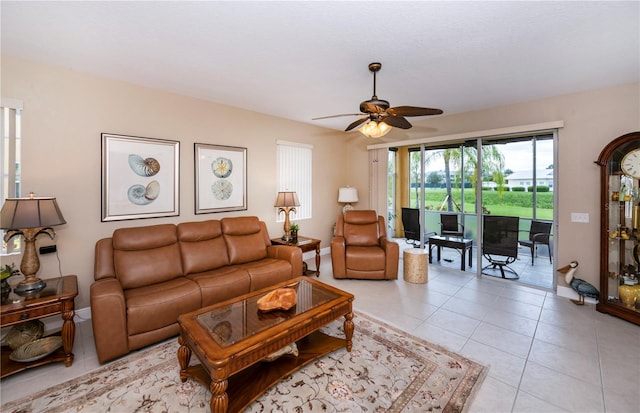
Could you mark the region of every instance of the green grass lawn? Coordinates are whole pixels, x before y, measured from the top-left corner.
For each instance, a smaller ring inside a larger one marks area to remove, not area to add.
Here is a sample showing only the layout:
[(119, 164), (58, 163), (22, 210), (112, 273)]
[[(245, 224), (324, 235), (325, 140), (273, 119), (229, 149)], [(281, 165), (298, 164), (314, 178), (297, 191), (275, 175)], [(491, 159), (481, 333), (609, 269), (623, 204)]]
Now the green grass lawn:
[[(533, 194), (525, 192), (504, 192), (500, 194), (496, 191), (483, 191), (483, 204), (485, 208), (492, 215), (499, 215), (518, 216), (522, 218), (533, 218)], [(536, 215), (537, 219), (553, 220), (553, 192), (541, 192), (537, 194), (537, 208)], [(427, 209), (438, 210), (441, 206), (446, 196), (446, 189), (425, 189), (425, 205)], [(465, 213), (475, 213), (475, 193), (473, 189), (467, 189), (465, 192)], [(461, 195), (459, 190), (454, 190), (452, 195), (455, 202), (461, 206)], [(416, 207), (416, 191), (411, 191), (411, 207)], [(446, 211), (446, 203), (444, 207)]]

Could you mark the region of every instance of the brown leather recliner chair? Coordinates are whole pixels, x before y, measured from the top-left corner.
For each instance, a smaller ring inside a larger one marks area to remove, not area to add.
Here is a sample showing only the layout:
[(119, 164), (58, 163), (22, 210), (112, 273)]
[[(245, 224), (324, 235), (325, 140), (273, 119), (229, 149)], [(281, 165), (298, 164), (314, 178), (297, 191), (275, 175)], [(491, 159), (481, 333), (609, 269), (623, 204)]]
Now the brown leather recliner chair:
[(385, 221), (383, 217), (377, 215), (376, 211), (370, 210), (351, 210), (342, 215), (338, 216), (335, 235), (331, 243), (331, 254), (334, 278), (377, 279), (397, 279), (398, 275), (399, 253), (399, 245), (387, 237)]

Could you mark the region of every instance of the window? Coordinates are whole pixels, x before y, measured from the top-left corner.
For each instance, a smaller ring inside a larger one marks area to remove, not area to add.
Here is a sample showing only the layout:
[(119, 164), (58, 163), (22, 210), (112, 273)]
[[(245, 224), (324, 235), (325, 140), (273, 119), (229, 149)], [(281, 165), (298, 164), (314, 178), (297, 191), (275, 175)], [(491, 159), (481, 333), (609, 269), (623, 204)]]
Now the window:
[[(301, 206), (296, 208), (296, 212), (290, 216), (290, 220), (312, 219), (312, 145), (283, 141), (277, 141), (277, 163), (278, 191), (296, 191)], [(278, 214), (277, 222), (284, 222), (284, 214)]]
[[(2, 98), (0, 106), (0, 131), (1, 135), (0, 154), (2, 169), (1, 173), (3, 178), (0, 181), (0, 204), (3, 205), (6, 198), (20, 197), (20, 169), (21, 135), (21, 124), (22, 102), (14, 100)], [(19, 251), (20, 247), (21, 237), (13, 237), (9, 244), (2, 242), (1, 255)], [(4, 238), (4, 231), (0, 231), (0, 237)]]

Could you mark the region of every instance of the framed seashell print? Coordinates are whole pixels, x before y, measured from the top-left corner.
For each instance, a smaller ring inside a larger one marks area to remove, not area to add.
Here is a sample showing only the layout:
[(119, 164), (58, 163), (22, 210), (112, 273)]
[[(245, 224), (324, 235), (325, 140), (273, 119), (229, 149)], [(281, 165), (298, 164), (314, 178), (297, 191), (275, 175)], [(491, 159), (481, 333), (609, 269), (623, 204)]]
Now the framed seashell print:
[(179, 215), (179, 141), (102, 133), (102, 208), (101, 221), (110, 221), (175, 216)]
[(194, 147), (195, 163), (195, 214), (234, 211), (247, 210), (247, 148), (196, 143)]

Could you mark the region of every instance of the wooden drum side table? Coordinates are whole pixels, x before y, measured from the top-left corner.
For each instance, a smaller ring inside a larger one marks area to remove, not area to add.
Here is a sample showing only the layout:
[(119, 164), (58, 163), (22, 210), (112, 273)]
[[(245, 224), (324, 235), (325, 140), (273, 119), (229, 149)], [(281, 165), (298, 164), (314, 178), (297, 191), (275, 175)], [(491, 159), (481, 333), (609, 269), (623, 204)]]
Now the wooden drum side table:
[(283, 245), (296, 246), (301, 249), (303, 253), (312, 251), (316, 252), (315, 260), (316, 270), (307, 270), (303, 275), (315, 275), (319, 278), (320, 258), (320, 248), (321, 240), (302, 236), (298, 236), (298, 240), (296, 244), (290, 241), (286, 241), (280, 238), (271, 239), (272, 245)]
[(424, 249), (418, 248), (408, 248), (403, 251), (403, 277), (405, 281), (412, 283), (428, 283), (428, 266), (427, 262), (428, 258), (428, 253)]
[(61, 277), (43, 280), (46, 282), (46, 287), (40, 291), (32, 293), (23, 297), (11, 293), (7, 301), (2, 303), (0, 310), (0, 322), (2, 327), (18, 324), (30, 320), (39, 319), (59, 314), (64, 319), (61, 332), (62, 348), (43, 358), (28, 362), (21, 362), (13, 361), (9, 357), (13, 350), (8, 346), (1, 346), (1, 357), (0, 378), (34, 367), (54, 362), (64, 362), (66, 367), (72, 366), (74, 356), (72, 352), (75, 336), (75, 324), (73, 320), (75, 314), (74, 299), (78, 295), (77, 278), (74, 274)]

